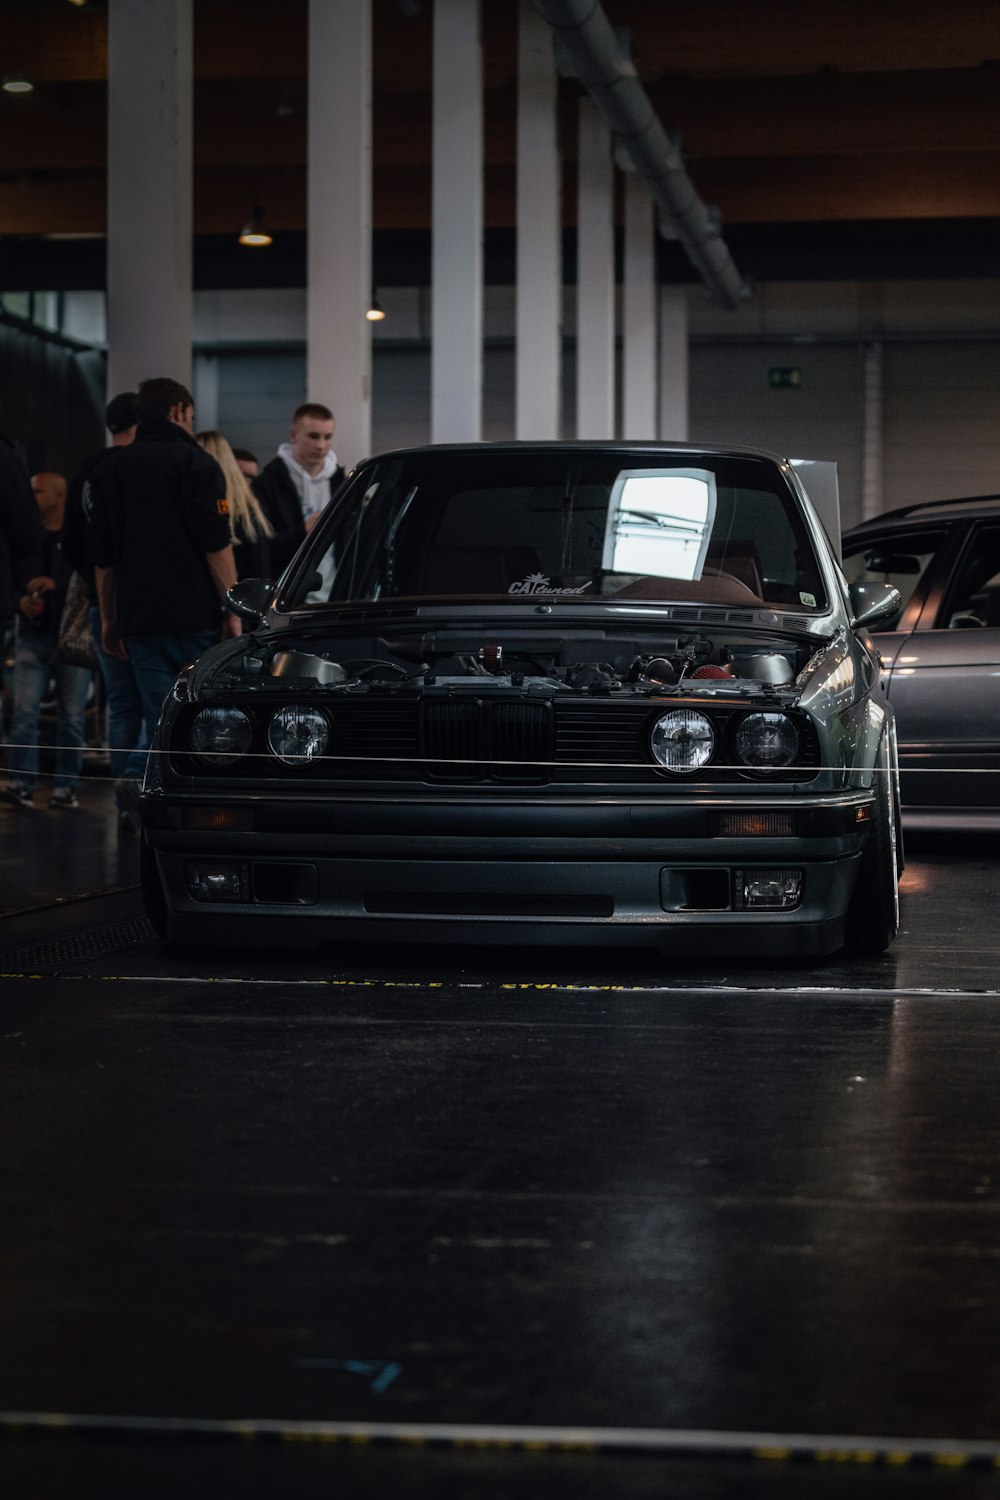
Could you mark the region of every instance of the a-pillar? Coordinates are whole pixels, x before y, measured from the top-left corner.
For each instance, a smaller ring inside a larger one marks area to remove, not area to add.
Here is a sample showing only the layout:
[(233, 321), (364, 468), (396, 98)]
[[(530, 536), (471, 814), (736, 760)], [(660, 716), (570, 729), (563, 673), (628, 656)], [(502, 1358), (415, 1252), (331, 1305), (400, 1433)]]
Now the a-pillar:
[(167, 375), (191, 387), (192, 373), (192, 0), (110, 0), (108, 59), (108, 207), (107, 212), (108, 394), (133, 389), (142, 379)]
[(665, 285), (659, 289), (659, 419), (658, 434), (661, 440), (687, 442), (689, 435), (689, 336), (687, 292), (685, 286)]
[(576, 331), (576, 431), (579, 439), (609, 439), (615, 437), (615, 292), (612, 152), (609, 126), (596, 105), (588, 98), (581, 98), (579, 112)]
[(431, 434), (434, 442), (478, 441), (481, 434), (482, 406), (483, 199), (482, 173), (483, 153), (482, 59), (479, 0), (434, 0), (433, 78)]
[(521, 0), (519, 23), (519, 65), (517, 131), (516, 380), (515, 436), (519, 439), (554, 439), (559, 437), (561, 313), (561, 219), (560, 164), (557, 135), (557, 78), (553, 59), (552, 30), (529, 0)]
[(634, 172), (625, 172), (624, 217), (625, 221), (623, 291), (623, 387), (622, 434), (625, 439), (653, 440), (657, 432), (657, 335), (654, 232), (654, 208), (650, 194), (643, 180)]
[(329, 406), (336, 416), (335, 448), (339, 461), (349, 468), (371, 453), (371, 325), (364, 317), (372, 296), (371, 121), (371, 0), (310, 0), (308, 48), (307, 399)]

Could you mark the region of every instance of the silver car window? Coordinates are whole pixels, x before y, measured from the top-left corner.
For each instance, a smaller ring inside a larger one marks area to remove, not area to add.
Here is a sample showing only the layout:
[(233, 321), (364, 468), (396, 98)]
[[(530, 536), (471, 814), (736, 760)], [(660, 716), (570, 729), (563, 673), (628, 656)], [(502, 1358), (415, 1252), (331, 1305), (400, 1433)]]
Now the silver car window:
[(940, 622), (950, 628), (976, 628), (1000, 626), (1000, 526), (978, 528), (945, 603), (945, 618)]
[(868, 539), (845, 547), (842, 565), (848, 583), (879, 582), (894, 586), (901, 594), (901, 607), (896, 617), (873, 628), (877, 630), (892, 630), (898, 628), (898, 623), (932, 562), (944, 545), (947, 535), (943, 528), (928, 531), (891, 534), (876, 540)]

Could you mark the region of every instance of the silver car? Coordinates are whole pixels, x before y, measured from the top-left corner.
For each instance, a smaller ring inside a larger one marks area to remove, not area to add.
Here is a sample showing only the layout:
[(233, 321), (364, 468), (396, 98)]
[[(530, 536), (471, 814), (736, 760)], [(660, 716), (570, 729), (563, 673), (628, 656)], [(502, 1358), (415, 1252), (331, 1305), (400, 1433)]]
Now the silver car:
[(795, 469), (781, 457), (750, 450), (625, 443), (475, 445), (398, 450), (359, 464), (279, 581), (242, 581), (230, 596), (250, 631), (213, 649), (182, 674), (163, 711), (142, 796), (141, 872), (148, 913), (167, 939), (193, 943), (317, 944), (330, 940), (653, 945), (663, 955), (821, 955), (844, 945), (880, 952), (897, 932), (898, 817), (893, 719), (867, 626), (898, 606), (896, 590), (877, 582), (848, 587)]
[(1000, 826), (1000, 496), (992, 496), (916, 505), (875, 518), (844, 534), (845, 575), (852, 584), (881, 582), (895, 586), (902, 597), (897, 615), (874, 626), (889, 697), (896, 714), (901, 775), (902, 813), (907, 826), (917, 829), (992, 829)]

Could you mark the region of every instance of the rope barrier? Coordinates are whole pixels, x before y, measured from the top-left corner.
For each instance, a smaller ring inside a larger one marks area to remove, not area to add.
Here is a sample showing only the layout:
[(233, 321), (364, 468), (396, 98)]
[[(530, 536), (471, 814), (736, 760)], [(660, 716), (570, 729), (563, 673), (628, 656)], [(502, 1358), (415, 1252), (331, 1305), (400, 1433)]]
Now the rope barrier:
[[(533, 758), (510, 760), (493, 756), (475, 757), (455, 757), (435, 755), (391, 756), (357, 752), (353, 754), (325, 754), (303, 758), (300, 766), (281, 760), (271, 752), (250, 751), (240, 753), (239, 762), (258, 760), (269, 766), (285, 765), (292, 771), (316, 764), (356, 764), (360, 762), (407, 766), (506, 766), (524, 768), (627, 770), (664, 772), (688, 779), (697, 777), (698, 772), (669, 772), (655, 761), (590, 761), (566, 759), (550, 760)], [(850, 773), (858, 768), (840, 763), (780, 766), (771, 768), (738, 763), (713, 762), (699, 770), (788, 776), (800, 770), (803, 779), (811, 778), (820, 772)], [(35, 749), (41, 753), (57, 753), (64, 750), (94, 753), (94, 747), (51, 743), (28, 744), (0, 741), (0, 752)], [(192, 756), (205, 761), (216, 759), (225, 764), (229, 753), (171, 749), (159, 750), (149, 749), (141, 753), (151, 757)], [(997, 775), (996, 768), (948, 764), (949, 773)], [(906, 775), (941, 774), (943, 766), (911, 767), (901, 768)], [(873, 766), (865, 769), (867, 775), (889, 775), (887, 768)], [(0, 767), (0, 776), (24, 774), (9, 767)], [(87, 780), (117, 779), (88, 773)], [(103, 755), (107, 753), (102, 747), (97, 753)], [(132, 753), (123, 747), (119, 753)]]

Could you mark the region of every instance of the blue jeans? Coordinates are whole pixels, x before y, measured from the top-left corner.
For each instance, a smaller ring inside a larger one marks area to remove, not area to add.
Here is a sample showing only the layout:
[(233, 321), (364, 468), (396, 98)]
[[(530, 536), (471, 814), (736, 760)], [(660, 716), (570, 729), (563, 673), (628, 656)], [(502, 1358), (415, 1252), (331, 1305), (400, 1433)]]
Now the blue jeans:
[(101, 625), (99, 608), (92, 605), (89, 616), (92, 636), (105, 689), (108, 714), (108, 739), (111, 775), (116, 779), (123, 776), (142, 778), (150, 736), (145, 728), (142, 701), (132, 662), (108, 655), (101, 647)]
[(12, 779), (32, 790), (38, 773), (39, 757), (38, 736), (41, 704), (51, 678), (55, 677), (57, 714), (56, 735), (55, 787), (76, 789), (82, 766), (86, 705), (92, 675), (87, 669), (54, 662), (56, 635), (43, 634), (22, 626), (19, 619), (15, 636), (14, 703), (8, 759)]
[(218, 628), (182, 635), (148, 635), (127, 637), (125, 643), (141, 699), (145, 722), (150, 733), (158, 722), (163, 702), (169, 693), (180, 670), (194, 661), (222, 637)]

